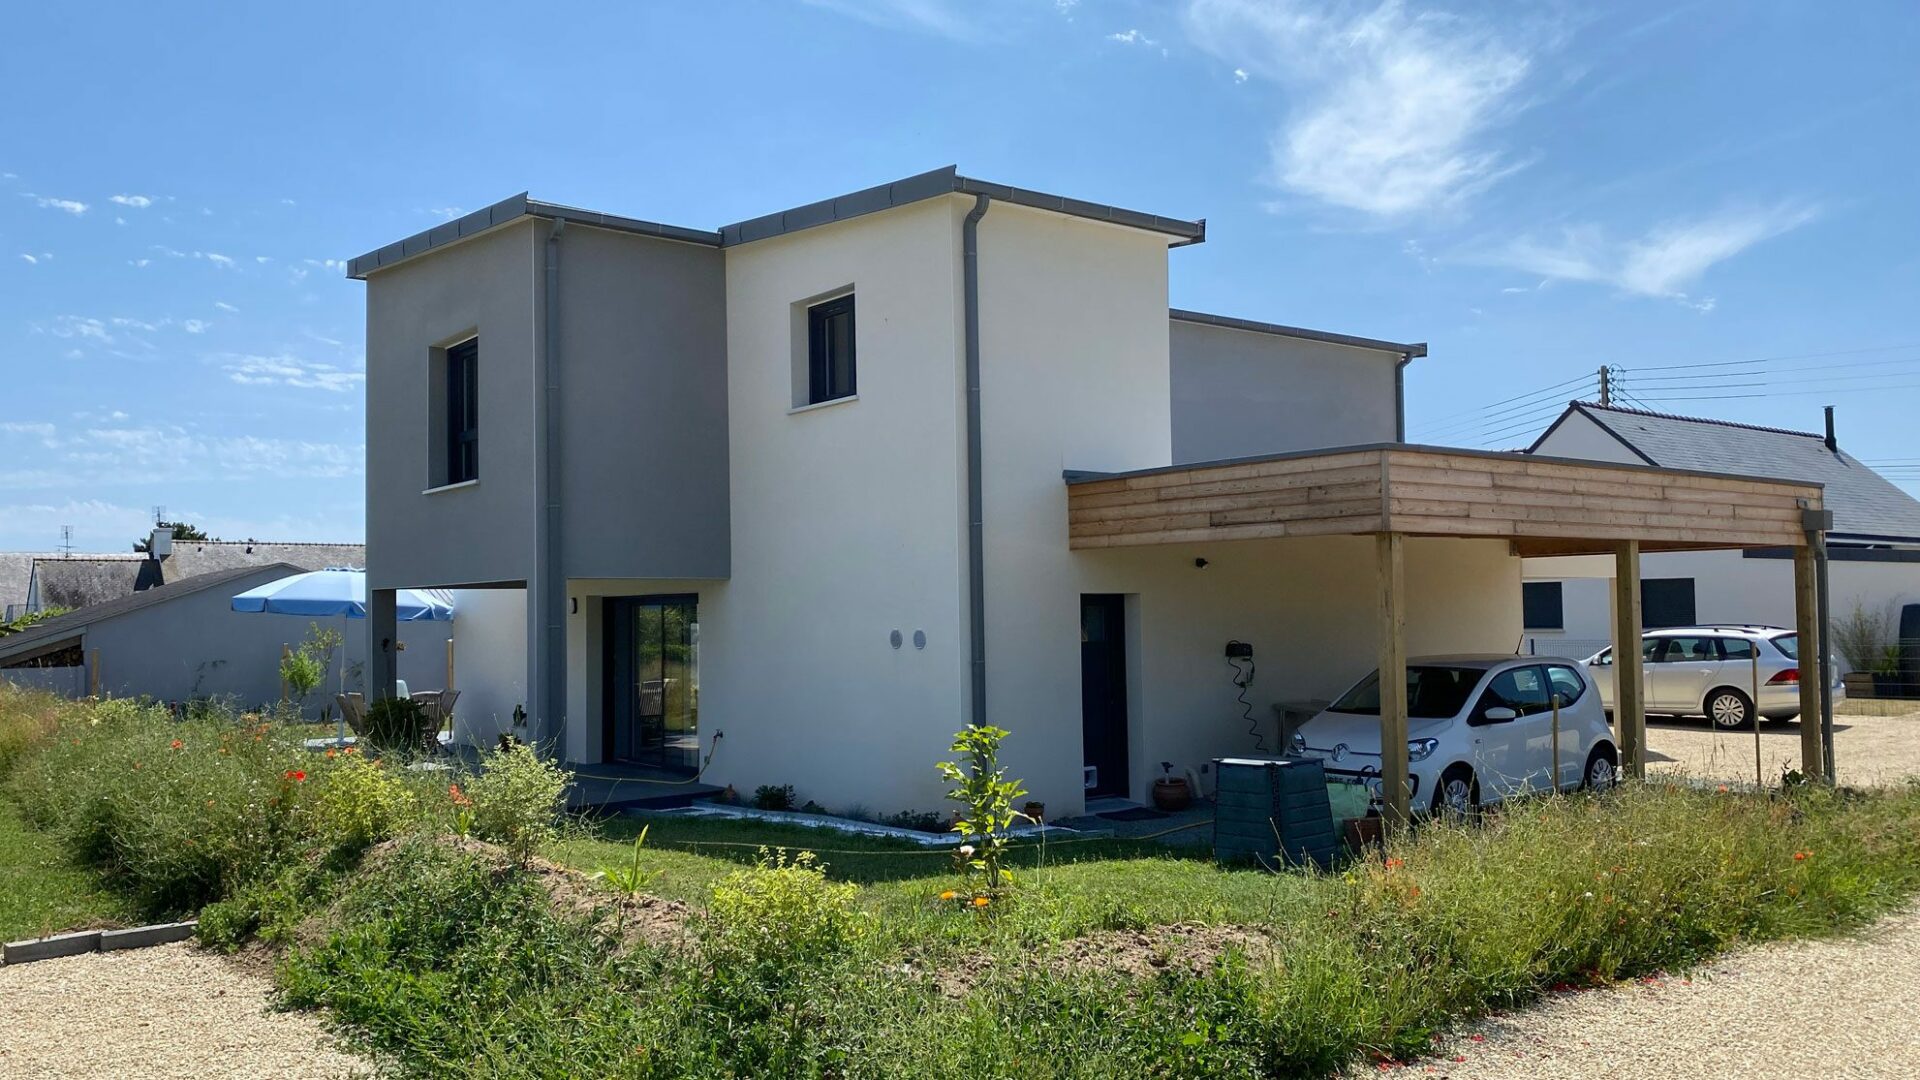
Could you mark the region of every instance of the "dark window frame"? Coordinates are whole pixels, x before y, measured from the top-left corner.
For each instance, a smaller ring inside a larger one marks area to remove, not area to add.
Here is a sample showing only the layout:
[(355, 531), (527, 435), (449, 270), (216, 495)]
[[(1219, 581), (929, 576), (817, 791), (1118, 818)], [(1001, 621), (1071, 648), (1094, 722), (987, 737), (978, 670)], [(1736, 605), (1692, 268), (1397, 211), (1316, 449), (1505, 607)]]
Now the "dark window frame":
[[(1522, 583), (1523, 629), (1531, 631), (1561, 631), (1565, 630), (1564, 605), (1564, 583), (1559, 581), (1527, 581)], [(1550, 596), (1551, 621), (1546, 621), (1547, 612), (1541, 609), (1547, 606), (1547, 587), (1551, 587)]]
[[(855, 294), (850, 292), (808, 306), (806, 310), (808, 341), (808, 404), (817, 404), (857, 396), (857, 327)], [(836, 347), (844, 332), (845, 370), (836, 361)], [(836, 325), (835, 320), (844, 315), (843, 332)]]
[(445, 475), (443, 483), (449, 485), (477, 481), (478, 477), (478, 435), (479, 419), (478, 374), (478, 338), (474, 337), (445, 349)]

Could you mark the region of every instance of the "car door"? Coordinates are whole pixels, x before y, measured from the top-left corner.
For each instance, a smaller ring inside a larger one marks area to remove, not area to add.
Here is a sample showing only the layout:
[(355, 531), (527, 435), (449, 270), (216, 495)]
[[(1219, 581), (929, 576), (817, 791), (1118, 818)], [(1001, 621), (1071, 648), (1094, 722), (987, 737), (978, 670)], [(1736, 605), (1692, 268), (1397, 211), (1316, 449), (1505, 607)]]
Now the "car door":
[[(1550, 732), (1550, 722), (1544, 715), (1550, 707), (1545, 670), (1536, 664), (1509, 668), (1493, 676), (1469, 718), (1477, 740), (1476, 771), (1484, 799), (1502, 798), (1528, 790), (1541, 790), (1547, 785)], [(1487, 711), (1497, 708), (1513, 710), (1514, 718), (1507, 720), (1489, 719)]]
[(1662, 647), (1648, 666), (1648, 710), (1680, 715), (1700, 713), (1706, 692), (1718, 677), (1722, 662), (1715, 639), (1710, 635), (1666, 635)]
[[(1560, 711), (1558, 738), (1558, 788), (1578, 786), (1584, 776), (1587, 734), (1574, 715), (1575, 707), (1584, 700), (1589, 689), (1587, 681), (1572, 667), (1560, 664), (1549, 664), (1546, 669), (1550, 690), (1557, 699)], [(1553, 727), (1554, 713), (1548, 709), (1548, 755), (1552, 755), (1552, 745), (1555, 741)]]
[[(1614, 707), (1617, 675), (1612, 648), (1607, 648), (1595, 656), (1594, 661), (1586, 666), (1589, 678), (1599, 694), (1599, 698), (1603, 708), (1610, 710)], [(1657, 650), (1663, 647), (1665, 638), (1647, 636), (1642, 638), (1642, 703), (1644, 708), (1647, 702), (1647, 671)]]

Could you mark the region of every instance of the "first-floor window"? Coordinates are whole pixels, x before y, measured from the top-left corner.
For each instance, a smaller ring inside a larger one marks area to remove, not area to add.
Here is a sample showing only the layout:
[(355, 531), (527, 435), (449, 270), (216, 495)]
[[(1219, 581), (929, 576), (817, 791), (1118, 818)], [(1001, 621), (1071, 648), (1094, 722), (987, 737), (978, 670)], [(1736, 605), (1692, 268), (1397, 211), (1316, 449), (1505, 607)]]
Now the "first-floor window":
[(477, 337), (446, 349), (446, 409), (445, 484), (453, 484), (476, 480), (478, 476), (477, 438), (478, 434)]
[(1641, 582), (1642, 622), (1644, 627), (1655, 628), (1696, 625), (1697, 621), (1695, 601), (1695, 581), (1691, 578), (1650, 578)]
[(855, 323), (855, 300), (852, 293), (813, 305), (807, 309), (808, 336), (809, 390), (808, 403), (813, 404), (853, 396), (856, 392)]
[(1564, 630), (1563, 583), (1556, 581), (1532, 581), (1523, 583), (1523, 625), (1526, 630)]

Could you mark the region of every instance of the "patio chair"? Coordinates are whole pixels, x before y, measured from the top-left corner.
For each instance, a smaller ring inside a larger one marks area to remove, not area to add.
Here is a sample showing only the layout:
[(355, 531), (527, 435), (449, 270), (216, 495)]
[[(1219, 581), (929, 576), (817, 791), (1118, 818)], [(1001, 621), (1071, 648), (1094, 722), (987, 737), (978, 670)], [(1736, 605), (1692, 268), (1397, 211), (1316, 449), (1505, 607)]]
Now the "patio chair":
[(363, 694), (357, 692), (336, 694), (336, 702), (348, 728), (356, 737), (364, 735), (365, 707)]

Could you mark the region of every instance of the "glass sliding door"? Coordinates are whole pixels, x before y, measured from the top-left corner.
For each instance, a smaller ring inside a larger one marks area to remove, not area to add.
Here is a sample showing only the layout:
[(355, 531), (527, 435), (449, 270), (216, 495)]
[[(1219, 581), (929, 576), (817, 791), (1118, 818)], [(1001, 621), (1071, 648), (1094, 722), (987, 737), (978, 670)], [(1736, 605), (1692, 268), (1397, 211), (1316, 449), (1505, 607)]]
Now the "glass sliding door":
[(603, 633), (606, 645), (604, 759), (689, 772), (697, 770), (699, 753), (698, 716), (698, 627), (697, 598), (689, 596), (612, 597), (605, 602)]

